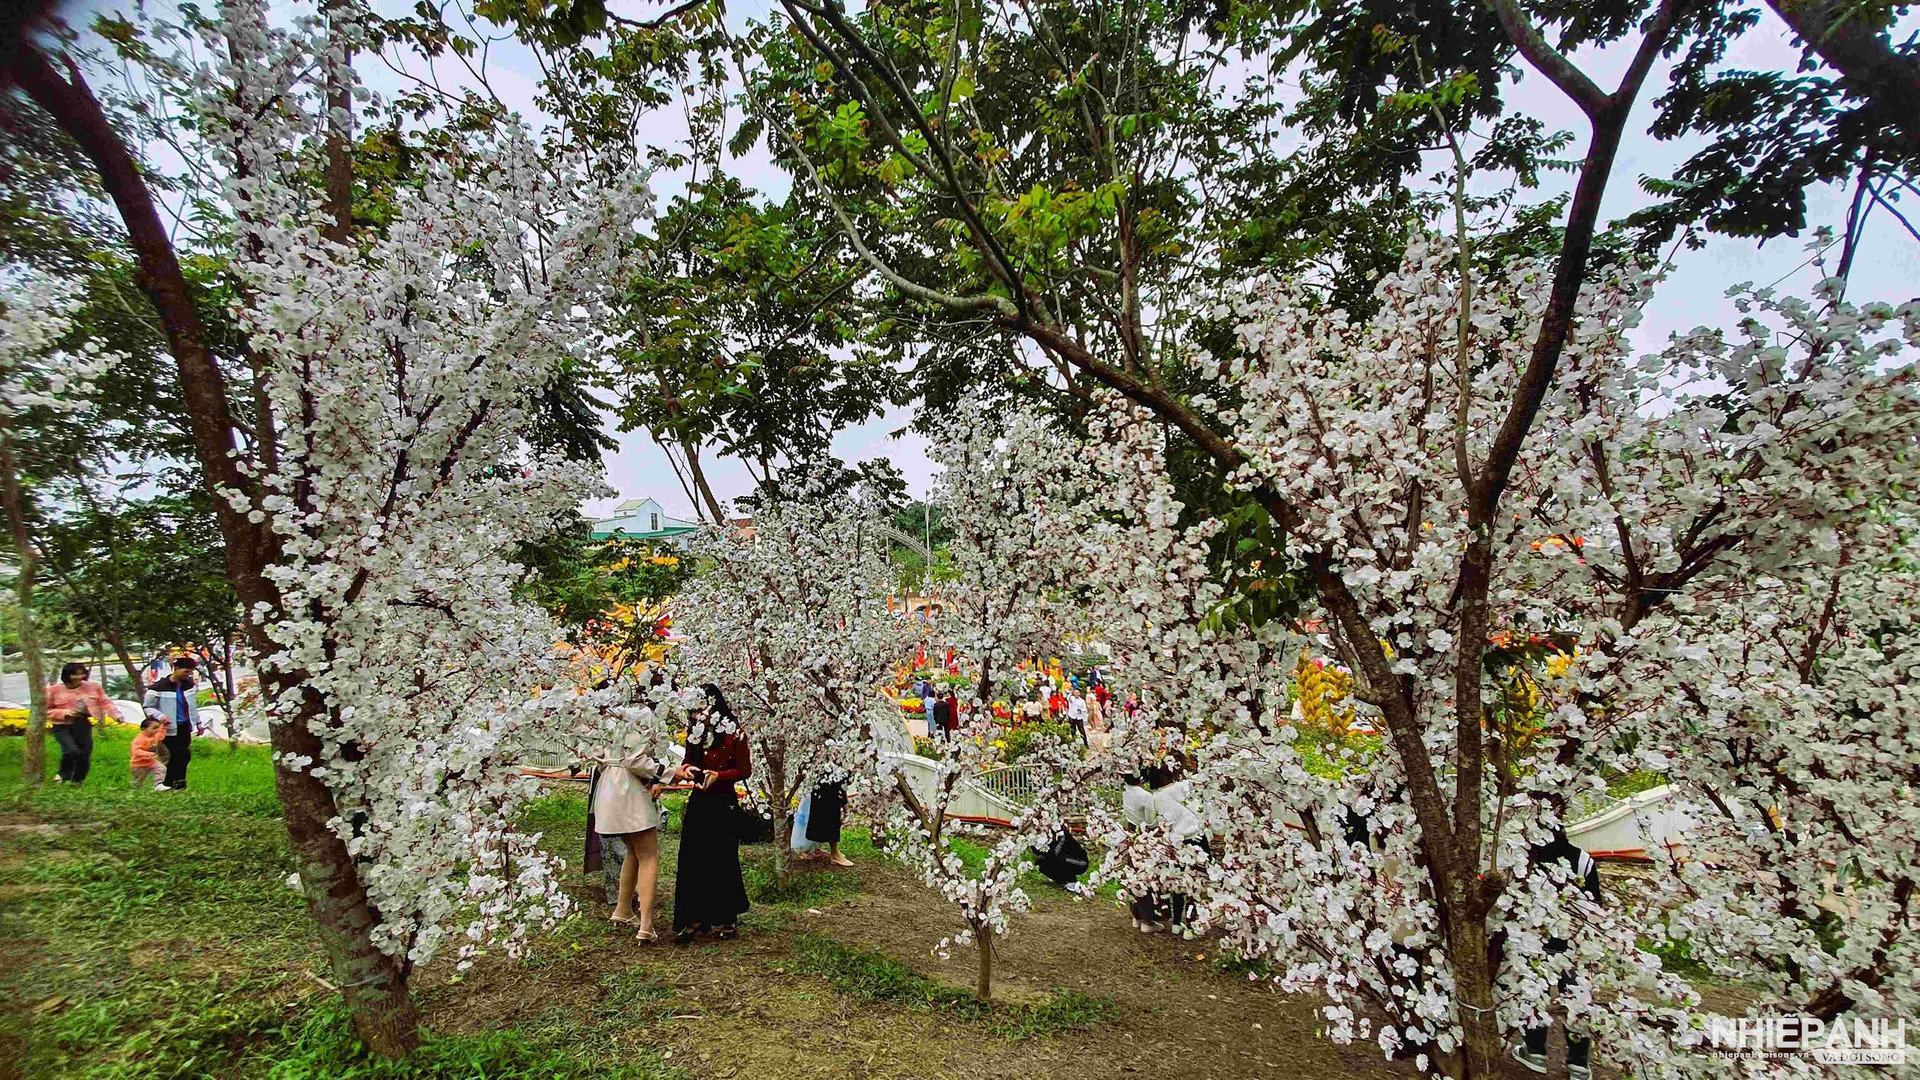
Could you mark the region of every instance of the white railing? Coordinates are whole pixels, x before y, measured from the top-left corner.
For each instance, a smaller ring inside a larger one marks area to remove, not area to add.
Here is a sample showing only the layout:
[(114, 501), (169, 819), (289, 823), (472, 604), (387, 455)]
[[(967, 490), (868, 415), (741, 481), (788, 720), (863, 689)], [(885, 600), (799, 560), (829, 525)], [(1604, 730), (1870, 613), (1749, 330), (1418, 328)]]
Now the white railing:
[(1017, 764), (983, 771), (973, 781), (990, 793), (1023, 808), (1032, 806), (1040, 790), (1047, 780), (1037, 766)]

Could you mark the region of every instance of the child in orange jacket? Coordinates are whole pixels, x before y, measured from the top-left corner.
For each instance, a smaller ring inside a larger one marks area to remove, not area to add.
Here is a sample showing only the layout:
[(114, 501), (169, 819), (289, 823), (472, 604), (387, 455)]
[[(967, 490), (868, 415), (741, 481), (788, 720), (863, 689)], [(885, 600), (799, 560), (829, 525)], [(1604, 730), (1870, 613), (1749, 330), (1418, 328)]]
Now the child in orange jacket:
[(166, 723), (151, 717), (144, 719), (139, 732), (132, 741), (129, 761), (132, 785), (136, 790), (147, 785), (154, 790), (168, 790), (163, 783), (164, 775), (162, 768), (167, 751), (163, 741), (166, 735)]

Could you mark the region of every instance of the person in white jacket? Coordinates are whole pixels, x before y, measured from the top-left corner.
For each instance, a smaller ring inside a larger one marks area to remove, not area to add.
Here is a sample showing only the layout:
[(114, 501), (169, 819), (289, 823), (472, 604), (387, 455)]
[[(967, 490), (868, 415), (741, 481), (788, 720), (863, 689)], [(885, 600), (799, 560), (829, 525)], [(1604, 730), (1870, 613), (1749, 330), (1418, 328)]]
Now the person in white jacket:
[[(1142, 830), (1164, 826), (1176, 841), (1206, 849), (1204, 821), (1184, 803), (1191, 796), (1190, 781), (1174, 781), (1172, 771), (1162, 764), (1128, 779), (1123, 791), (1123, 818), (1131, 828)], [(1149, 893), (1133, 899), (1131, 908), (1136, 928), (1146, 934), (1171, 929), (1185, 923), (1186, 897), (1177, 893), (1164, 896)]]
[(687, 780), (691, 776), (686, 765), (674, 761), (670, 747), (658, 744), (650, 735), (651, 713), (636, 722), (618, 747), (611, 747), (599, 761), (594, 786), (592, 811), (595, 831), (623, 846), (616, 903), (610, 919), (617, 924), (637, 926), (636, 939), (644, 943), (658, 940), (652, 924), (658, 866), (658, 828), (663, 818), (652, 788), (657, 784)]
[(173, 659), (170, 675), (154, 682), (146, 691), (143, 698), (143, 714), (167, 724), (164, 746), (169, 750), (163, 787), (169, 790), (184, 790), (187, 782), (187, 772), (192, 750), (192, 737), (201, 730), (196, 700), (197, 662), (193, 657), (184, 656)]
[(1069, 688), (1066, 710), (1067, 719), (1075, 732), (1081, 739), (1084, 746), (1090, 746), (1087, 729), (1089, 712), (1086, 699), (1077, 687)]

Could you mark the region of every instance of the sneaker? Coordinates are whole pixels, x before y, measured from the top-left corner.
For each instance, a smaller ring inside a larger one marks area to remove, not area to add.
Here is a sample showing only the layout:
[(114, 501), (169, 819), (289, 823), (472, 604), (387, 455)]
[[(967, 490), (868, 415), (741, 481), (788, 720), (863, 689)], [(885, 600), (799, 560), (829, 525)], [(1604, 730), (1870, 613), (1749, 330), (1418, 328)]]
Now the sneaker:
[(1529, 1053), (1523, 1046), (1517, 1045), (1512, 1048), (1512, 1057), (1531, 1072), (1543, 1075), (1547, 1073), (1547, 1059), (1545, 1055)]
[(1568, 1069), (1570, 1080), (1591, 1080), (1591, 1070), (1589, 1066), (1569, 1064)]
[(50, 780), (52, 784), (59, 784), (66, 783), (66, 779), (60, 776), (56, 776)]
[(175, 790), (175, 789), (163, 784), (155, 785), (152, 790), (159, 792), (163, 792)]

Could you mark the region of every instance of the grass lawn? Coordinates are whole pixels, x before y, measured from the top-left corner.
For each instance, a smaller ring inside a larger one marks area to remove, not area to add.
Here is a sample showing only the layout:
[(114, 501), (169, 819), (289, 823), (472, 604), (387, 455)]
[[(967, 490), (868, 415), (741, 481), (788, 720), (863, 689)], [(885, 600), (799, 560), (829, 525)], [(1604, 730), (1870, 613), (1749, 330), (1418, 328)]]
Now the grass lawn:
[[(823, 1077), (1105, 1077), (1130, 1072), (1202, 1077), (1392, 1075), (1369, 1048), (1341, 1050), (1316, 1037), (1316, 1002), (1279, 995), (1230, 971), (1201, 943), (1138, 936), (1112, 898), (1077, 901), (1034, 876), (1035, 911), (1019, 918), (996, 958), (996, 1002), (984, 1007), (969, 997), (974, 955), (964, 949), (942, 962), (929, 949), (959, 927), (953, 909), (871, 848), (856, 824), (843, 845), (856, 870), (806, 870), (777, 885), (766, 846), (743, 849), (753, 907), (736, 942), (644, 947), (608, 924), (599, 876), (568, 872), (582, 910), (518, 961), (490, 955), (464, 974), (439, 960), (414, 974), (429, 1040), (405, 1063), (368, 1062), (358, 1054), (299, 896), (284, 884), (290, 869), (265, 747), (196, 744), (189, 792), (130, 791), (126, 764), (131, 728), (101, 734), (91, 777), (83, 787), (46, 786), (30, 796), (19, 778), (20, 739), (0, 739), (0, 1039), (0, 1078), (512, 1078)], [(584, 788), (560, 785), (530, 809), (525, 823), (576, 864), (586, 816)], [(661, 922), (669, 922), (678, 836), (670, 828), (662, 843)]]

